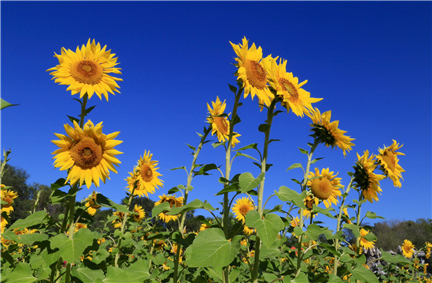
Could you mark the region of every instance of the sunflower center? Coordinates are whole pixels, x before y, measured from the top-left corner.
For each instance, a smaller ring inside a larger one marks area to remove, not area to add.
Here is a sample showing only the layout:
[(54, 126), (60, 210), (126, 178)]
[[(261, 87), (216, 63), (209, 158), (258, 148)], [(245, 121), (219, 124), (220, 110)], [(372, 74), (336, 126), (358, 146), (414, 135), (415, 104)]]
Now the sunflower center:
[(325, 200), (329, 198), (333, 190), (333, 186), (328, 178), (317, 178), (312, 181), (311, 189), (315, 196), (322, 200)]
[(149, 164), (145, 163), (141, 166), (140, 170), (142, 179), (146, 182), (148, 182), (152, 181), (153, 177), (153, 173), (152, 169)]
[(292, 100), (298, 100), (299, 94), (298, 96), (298, 92), (294, 85), (286, 79), (284, 78), (279, 78), (279, 84), (282, 86), (283, 90), (289, 93), (291, 101)]
[(383, 161), (385, 162), (390, 170), (390, 171), (394, 172), (396, 168), (396, 160), (394, 154), (390, 151), (385, 151), (382, 156)]
[(218, 131), (225, 135), (228, 135), (229, 133), (229, 125), (226, 119), (223, 118), (225, 117), (213, 117), (213, 120), (217, 127)]
[(72, 64), (70, 68), (70, 72), (73, 78), (77, 81), (81, 83), (92, 85), (98, 84), (101, 80), (103, 76), (103, 70), (101, 66), (92, 60), (80, 60)]
[(83, 169), (90, 169), (95, 167), (99, 165), (103, 157), (103, 150), (101, 145), (97, 144), (93, 138), (85, 137), (79, 141), (71, 147), (70, 152), (71, 156), (74, 161), (76, 165)]
[(246, 70), (246, 74), (249, 82), (252, 86), (261, 90), (265, 88), (267, 83), (267, 79), (265, 70), (258, 61), (247, 60), (245, 66)]

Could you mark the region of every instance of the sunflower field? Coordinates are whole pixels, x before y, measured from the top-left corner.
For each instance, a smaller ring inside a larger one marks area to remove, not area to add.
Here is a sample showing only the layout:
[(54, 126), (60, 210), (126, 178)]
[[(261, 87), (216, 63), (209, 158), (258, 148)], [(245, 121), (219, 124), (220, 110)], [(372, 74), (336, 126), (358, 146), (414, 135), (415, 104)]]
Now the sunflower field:
[[(364, 251), (373, 249), (377, 238), (364, 223), (365, 219), (383, 218), (370, 211), (362, 211), (364, 202), (377, 203), (381, 193), (380, 182), (391, 182), (400, 189), (403, 170), (399, 160), (401, 145), (395, 140), (384, 147), (356, 154), (347, 184), (330, 168), (318, 167), (320, 158), (313, 157), (315, 150), (322, 146), (336, 148), (346, 158), (355, 145), (352, 138), (339, 127), (339, 120), (332, 120), (331, 111), (322, 112), (313, 105), (324, 98), (314, 98), (304, 88), (306, 83), (287, 71), (287, 60), (271, 56), (263, 57), (262, 48), (250, 43), (245, 36), (239, 44), (230, 43), (236, 56), (235, 63), (236, 86), (228, 85), (235, 99), (229, 111), (225, 99), (218, 97), (207, 104), (208, 112), (204, 129), (198, 136), (196, 146), (188, 145), (193, 152), (190, 165), (171, 169), (186, 171), (187, 177), (183, 183), (159, 195), (149, 218), (141, 205), (131, 205), (135, 197), (147, 197), (163, 187), (163, 177), (156, 157), (147, 148), (126, 178), (126, 202), (118, 204), (94, 190), (83, 203), (76, 200), (77, 192), (85, 188), (99, 187), (101, 182), (106, 183), (119, 165), (121, 152), (115, 148), (122, 143), (120, 132), (103, 133), (103, 117), (90, 117), (94, 108), (87, 106), (88, 100), (95, 96), (108, 101), (111, 94), (118, 93), (121, 71), (114, 53), (91, 40), (74, 51), (64, 48), (56, 55), (59, 64), (47, 70), (57, 84), (65, 85), (79, 103), (79, 117), (70, 117), (63, 129), (56, 129), (52, 142), (57, 149), (52, 153), (55, 168), (64, 172), (64, 178), (52, 180), (50, 204), (62, 204), (66, 211), (56, 219), (45, 210), (32, 212), (27, 218), (11, 223), (10, 217), (14, 212), (14, 199), (18, 197), (11, 187), (1, 184), (1, 282), (103, 282), (107, 283), (122, 282), (294, 282), (298, 283), (315, 282), (432, 282), (426, 264), (419, 263), (416, 251), (423, 251), (429, 260), (432, 244), (428, 242), (417, 248), (407, 239), (401, 244), (402, 254), (394, 255), (381, 250), (380, 260), (389, 264), (379, 266), (380, 272), (372, 271)], [(298, 149), (305, 157), (287, 168), (303, 170), (303, 179), (294, 181), (297, 187), (280, 186), (268, 199), (264, 199), (266, 173), (272, 165), (267, 163), (269, 143), (279, 141), (271, 138), (272, 121), (278, 115), (293, 115), (310, 120), (310, 142)], [(258, 129), (264, 141), (239, 147), (242, 134), (235, 131), (235, 126), (240, 123), (239, 108), (249, 96), (257, 101), (259, 109), (268, 115)], [(193, 178), (197, 176), (208, 175), (208, 171), (219, 172), (220, 191), (216, 195), (224, 198), (220, 204), (194, 198)], [(218, 137), (213, 147), (224, 147), (224, 166), (198, 163), (198, 156), (211, 136)], [(201, 226), (199, 231), (187, 231), (185, 225), (187, 213), (195, 210), (204, 210), (213, 216), (212, 221), (200, 216)], [(252, 159), (261, 172), (256, 176), (249, 172), (231, 173), (233, 162), (240, 156)], [(102, 230), (90, 230), (87, 225), (94, 221), (94, 215), (104, 207), (114, 210)], [(338, 227), (333, 231), (324, 223), (315, 219), (317, 215), (323, 216)], [(11, 152), (4, 153), (1, 169), (2, 177)], [(342, 229), (349, 229), (355, 237), (354, 243), (349, 241)], [(266, 206), (270, 198), (277, 198), (280, 203), (272, 208)], [(352, 203), (346, 200), (349, 193), (357, 196)], [(2, 100), (2, 108), (11, 105)], [(279, 103), (285, 111), (275, 109)]]

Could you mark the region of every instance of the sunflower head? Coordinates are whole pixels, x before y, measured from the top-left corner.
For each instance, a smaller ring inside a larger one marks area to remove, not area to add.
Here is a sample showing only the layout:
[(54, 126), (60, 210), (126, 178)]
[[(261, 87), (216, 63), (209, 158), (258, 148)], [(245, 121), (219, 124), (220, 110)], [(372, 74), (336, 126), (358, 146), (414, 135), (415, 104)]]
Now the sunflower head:
[(4, 212), (4, 210), (7, 214), (8, 216), (14, 210), (12, 204), (13, 206), (14, 201), (13, 200), (18, 197), (18, 194), (15, 192), (11, 190), (3, 189), (1, 189), (1, 198), (2, 202), (4, 202), (7, 204), (1, 204), (1, 212)]
[(95, 215), (96, 211), (102, 206), (96, 204), (97, 194), (94, 190), (93, 193), (86, 199), (85, 200), (85, 206), (88, 207), (88, 213), (91, 215)]
[(293, 217), (291, 222), (290, 223), (292, 227), (297, 227), (301, 224), (300, 223), (299, 217), (295, 216), (297, 217)]
[(243, 83), (244, 91), (244, 97), (245, 99), (250, 93), (253, 100), (256, 94), (261, 102), (262, 101), (265, 105), (269, 106), (274, 96), (268, 87), (268, 79), (266, 70), (261, 62), (262, 56), (262, 47), (256, 48), (255, 43), (252, 44), (251, 48), (248, 48), (248, 41), (245, 36), (242, 40), (242, 44), (237, 45), (230, 42), (230, 43), (238, 57), (234, 60), (238, 63), (234, 64), (238, 69), (235, 74), (238, 78), (236, 79)]
[(117, 219), (113, 220), (112, 223), (115, 229), (116, 228), (121, 228), (123, 219), (124, 217), (124, 213), (122, 212), (117, 211), (112, 214), (115, 216), (117, 216)]
[(361, 237), (360, 242), (360, 246), (364, 248), (365, 249), (370, 249), (374, 248), (375, 239), (374, 241), (369, 241), (364, 238), (364, 237), (370, 232), (362, 228), (360, 231)]
[(426, 259), (429, 259), (431, 255), (432, 244), (428, 242), (426, 242), (425, 244), (426, 248), (425, 246), (426, 249), (425, 254)]
[(157, 172), (158, 161), (152, 160), (151, 161), (153, 154), (150, 154), (150, 151), (145, 151), (144, 155), (140, 159), (134, 169), (132, 173), (129, 173), (130, 175), (126, 180), (128, 184), (127, 188), (129, 189), (129, 192), (135, 195), (142, 196), (144, 195), (148, 197), (148, 193), (153, 194), (158, 186), (163, 186), (162, 182), (164, 182), (158, 178), (163, 175)]
[(212, 222), (213, 221), (209, 221), (209, 224), (211, 225), (205, 224), (207, 223), (204, 223), (200, 225), (200, 230), (198, 231), (203, 231), (209, 228), (211, 228)]
[(251, 228), (247, 227), (249, 226), (244, 225), (243, 233), (247, 236), (249, 236), (255, 233), (256, 231), (255, 229)]
[(367, 149), (361, 157), (357, 152), (358, 161), (354, 167), (355, 170), (354, 175), (354, 181), (361, 190), (364, 198), (373, 203), (373, 200), (377, 201), (379, 200), (377, 194), (382, 192), (378, 182), (386, 177), (383, 175), (378, 175), (374, 173), (376, 167), (374, 155), (369, 156), (368, 150)]
[(388, 147), (384, 145), (384, 149), (379, 149), (379, 153), (376, 157), (381, 169), (387, 177), (391, 178), (395, 187), (401, 187), (400, 179), (403, 179), (401, 173), (406, 171), (399, 165), (399, 160), (397, 156), (406, 154), (396, 151), (404, 145), (399, 146), (399, 144), (395, 141), (397, 140), (393, 140), (393, 144)]
[(321, 114), (318, 108), (310, 110), (310, 113), (305, 113), (310, 117), (312, 121), (312, 135), (318, 142), (323, 143), (328, 147), (330, 146), (333, 148), (336, 146), (343, 150), (344, 157), (346, 155), (346, 151), (350, 151), (354, 145), (351, 141), (355, 140), (349, 136), (345, 136), (346, 131), (340, 130), (338, 127), (339, 122), (338, 120), (330, 122), (331, 115), (331, 111), (328, 111)]
[(329, 168), (325, 169), (324, 167), (321, 172), (321, 174), (318, 168), (315, 168), (315, 173), (310, 172), (308, 177), (309, 179), (314, 178), (314, 179), (308, 181), (307, 185), (311, 190), (315, 197), (323, 201), (326, 207), (330, 207), (332, 204), (337, 204), (338, 202), (337, 197), (341, 197), (340, 187), (343, 187), (340, 183), (341, 178), (336, 178), (337, 174), (335, 176), (333, 171), (330, 173)]
[[(220, 116), (225, 114), (224, 112), (226, 107), (226, 103), (225, 101), (222, 103), (217, 96), (216, 102), (212, 102), (212, 108), (208, 103), (207, 106), (209, 112), (209, 116), (207, 118), (207, 123), (211, 124), (212, 130), (212, 135), (216, 134), (218, 138), (219, 142), (224, 142), (229, 139), (230, 127), (230, 123), (228, 119), (229, 114), (225, 116)], [(233, 135), (231, 145), (233, 147), (240, 142), (236, 139), (241, 135), (234, 132)]]
[[(154, 204), (157, 206), (161, 204), (162, 203), (167, 202), (169, 203), (171, 208), (174, 207), (179, 207), (183, 206), (183, 197), (180, 197), (176, 198), (175, 195), (167, 195), (163, 194), (165, 195), (159, 196), (160, 200)], [(177, 220), (180, 216), (180, 214), (178, 215), (169, 215), (163, 212), (158, 215), (158, 216), (163, 222), (168, 223), (168, 222)]]
[(353, 224), (349, 217), (349, 215), (347, 211), (347, 208), (343, 208), (343, 215), (344, 219), (347, 224)]
[(321, 101), (323, 98), (314, 98), (310, 97), (310, 93), (304, 90), (302, 86), (306, 84), (307, 80), (300, 83), (297, 77), (294, 77), (292, 73), (286, 71), (287, 60), (279, 59), (279, 64), (277, 64), (277, 58), (273, 58), (268, 56), (263, 59), (263, 64), (268, 74), (270, 87), (276, 92), (277, 96), (281, 101), (282, 106), (286, 108), (289, 113), (290, 108), (295, 115), (302, 117), (313, 109), (312, 104)]
[(406, 239), (405, 239), (403, 244), (402, 247), (402, 252), (405, 257), (410, 258), (412, 257), (414, 253), (414, 249), (415, 247), (412, 243), (412, 242)]
[(142, 218), (143, 220), (145, 216), (145, 213), (143, 207), (139, 205), (135, 205), (134, 208), (134, 210), (132, 210), (136, 213), (134, 215), (133, 213), (133, 218), (135, 222), (141, 222)]
[(242, 221), (243, 225), (245, 222), (245, 216), (247, 213), (248, 212), (255, 209), (255, 208), (251, 200), (245, 197), (239, 199), (237, 199), (236, 202), (232, 208), (233, 213), (235, 214), (235, 218), (240, 221)]
[(69, 181), (72, 186), (79, 181), (81, 187), (84, 182), (89, 189), (93, 182), (98, 188), (100, 179), (105, 183), (106, 178), (109, 178), (110, 170), (117, 173), (113, 165), (117, 166), (121, 162), (113, 156), (123, 153), (113, 148), (123, 141), (113, 140), (121, 132), (116, 132), (108, 135), (102, 134), (102, 121), (95, 126), (89, 119), (82, 130), (76, 121), (74, 121), (74, 128), (65, 123), (64, 127), (67, 135), (55, 134), (60, 140), (51, 141), (60, 148), (53, 152), (55, 161), (54, 167), (64, 170), (69, 170), (66, 182)]
[(101, 99), (103, 94), (108, 102), (108, 92), (114, 95), (114, 91), (120, 93), (117, 88), (120, 88), (115, 81), (122, 81), (122, 79), (109, 75), (110, 73), (121, 74), (120, 69), (116, 67), (118, 58), (114, 58), (115, 54), (111, 54), (111, 50), (106, 51), (106, 45), (102, 49), (100, 43), (91, 42), (89, 38), (87, 45), (82, 45), (81, 49), (77, 47), (75, 52), (69, 49), (61, 48), (61, 55), (55, 54), (60, 64), (46, 71), (52, 71), (51, 74), (56, 83), (70, 86), (66, 89), (71, 91), (72, 95), (79, 93), (81, 99), (87, 92), (89, 99), (95, 94)]

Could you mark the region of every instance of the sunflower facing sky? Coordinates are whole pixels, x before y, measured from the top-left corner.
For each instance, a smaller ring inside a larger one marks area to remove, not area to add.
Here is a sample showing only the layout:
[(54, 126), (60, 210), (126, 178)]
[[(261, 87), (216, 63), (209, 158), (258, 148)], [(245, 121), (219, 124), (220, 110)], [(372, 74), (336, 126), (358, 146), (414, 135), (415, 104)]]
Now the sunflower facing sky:
[(350, 151), (354, 145), (351, 141), (355, 139), (348, 136), (344, 136), (345, 131), (338, 129), (339, 121), (337, 120), (330, 123), (331, 115), (331, 111), (328, 111), (321, 114), (318, 108), (310, 110), (310, 114), (306, 113), (311, 119), (313, 123), (312, 125), (314, 134), (320, 142), (324, 143), (327, 147), (331, 146), (332, 148), (336, 146), (343, 150), (344, 157), (346, 155), (346, 151)]
[(113, 156), (123, 153), (113, 148), (123, 142), (118, 140), (114, 140), (120, 132), (116, 132), (106, 135), (102, 133), (102, 121), (95, 126), (89, 119), (82, 130), (75, 120), (73, 128), (67, 124), (63, 125), (68, 136), (54, 133), (60, 140), (51, 141), (60, 148), (53, 152), (55, 161), (53, 166), (62, 170), (69, 170), (66, 182), (70, 181), (72, 186), (79, 181), (80, 188), (85, 181), (85, 185), (89, 188), (93, 182), (99, 188), (99, 178), (105, 183), (106, 178), (109, 178), (110, 170), (117, 173), (113, 165), (117, 166), (121, 162)]
[(386, 176), (382, 175), (375, 174), (374, 171), (377, 165), (375, 163), (374, 155), (369, 156), (369, 152), (367, 149), (361, 157), (357, 152), (358, 161), (355, 166), (354, 180), (360, 188), (364, 197), (370, 202), (373, 203), (373, 200), (379, 201), (377, 194), (382, 192), (379, 183)]
[(386, 176), (387, 176), (392, 180), (395, 187), (401, 187), (400, 179), (403, 179), (401, 173), (406, 171), (399, 165), (399, 160), (397, 156), (406, 154), (399, 152), (395, 151), (399, 149), (404, 145), (399, 146), (399, 144), (395, 141), (397, 140), (393, 140), (393, 144), (388, 147), (384, 145), (384, 149), (379, 149), (379, 153), (376, 158)]
[(402, 247), (402, 252), (405, 257), (410, 258), (412, 257), (414, 253), (414, 249), (415, 247), (412, 243), (412, 242), (406, 239), (405, 239), (403, 244)]
[[(155, 207), (161, 204), (162, 203), (167, 202), (169, 203), (171, 208), (174, 207), (179, 207), (183, 206), (183, 197), (180, 197), (176, 198), (175, 195), (167, 195), (163, 194), (165, 195), (159, 196), (160, 200), (159, 201), (155, 203)], [(158, 215), (160, 219), (166, 223), (177, 220), (180, 216), (180, 214), (176, 215), (167, 215), (167, 214), (163, 212)]]
[(326, 170), (324, 167), (320, 173), (318, 168), (315, 168), (315, 173), (310, 172), (308, 178), (319, 177), (308, 181), (307, 185), (311, 190), (315, 197), (323, 201), (327, 208), (331, 206), (338, 203), (337, 197), (341, 197), (340, 187), (342, 186), (340, 183), (341, 178), (336, 178), (337, 174), (336, 175), (332, 174), (335, 172), (330, 172), (328, 167)]
[(233, 213), (235, 214), (235, 218), (240, 221), (242, 221), (243, 225), (245, 222), (245, 216), (247, 213), (248, 212), (255, 209), (255, 208), (251, 200), (245, 197), (239, 199), (237, 199), (236, 202), (232, 208)]
[(108, 73), (121, 74), (120, 68), (116, 68), (118, 58), (114, 58), (115, 54), (110, 50), (106, 51), (106, 45), (102, 49), (99, 43), (95, 44), (95, 39), (92, 43), (89, 38), (87, 45), (82, 45), (81, 49), (77, 47), (75, 52), (69, 49), (61, 48), (61, 56), (55, 53), (55, 57), (59, 60), (59, 65), (49, 69), (46, 71), (54, 71), (50, 73), (55, 81), (61, 85), (69, 85), (67, 91), (71, 90), (72, 95), (79, 93), (81, 99), (87, 92), (89, 99), (95, 94), (102, 100), (102, 93), (108, 102), (108, 92), (114, 95), (114, 91), (120, 93), (117, 89), (119, 87), (116, 81), (122, 81), (122, 79), (111, 76)]
[[(226, 106), (225, 100), (222, 104), (218, 96), (216, 102), (212, 102), (213, 110), (207, 102), (208, 110), (210, 114), (207, 118), (207, 122), (211, 125), (212, 129), (212, 135), (216, 134), (219, 142), (223, 142), (229, 139), (230, 123), (227, 117), (214, 117), (224, 114)], [(234, 132), (231, 143), (232, 147), (239, 143), (237, 138), (241, 135)]]
[(148, 197), (148, 193), (153, 194), (155, 193), (155, 188), (158, 188), (158, 186), (163, 186), (162, 181), (158, 177), (163, 175), (156, 171), (157, 169), (158, 161), (152, 160), (153, 154), (150, 154), (150, 151), (145, 151), (143, 156), (139, 160), (132, 173), (129, 172), (130, 176), (126, 180), (128, 184), (127, 188), (131, 194), (134, 189), (135, 184), (136, 186), (134, 195), (142, 196), (144, 195)]
[(245, 36), (242, 40), (242, 44), (237, 45), (230, 42), (238, 58), (235, 58), (236, 64), (234, 64), (238, 69), (235, 74), (238, 78), (236, 79), (242, 81), (244, 89), (244, 98), (251, 94), (252, 99), (257, 95), (260, 101), (269, 106), (274, 97), (269, 88), (268, 87), (268, 80), (266, 71), (261, 63), (262, 55), (262, 50), (260, 46), (257, 50), (254, 42), (249, 50), (248, 45), (248, 41)]
[(287, 60), (282, 60), (280, 57), (279, 64), (275, 61), (278, 59), (268, 56), (263, 59), (263, 64), (268, 74), (270, 86), (277, 92), (277, 94), (282, 101), (282, 105), (289, 111), (291, 109), (294, 114), (301, 117), (313, 108), (311, 104), (321, 101), (324, 98), (314, 98), (310, 97), (310, 93), (301, 88), (301, 87), (307, 83), (307, 80), (300, 83), (297, 77), (294, 77), (292, 73), (286, 71)]

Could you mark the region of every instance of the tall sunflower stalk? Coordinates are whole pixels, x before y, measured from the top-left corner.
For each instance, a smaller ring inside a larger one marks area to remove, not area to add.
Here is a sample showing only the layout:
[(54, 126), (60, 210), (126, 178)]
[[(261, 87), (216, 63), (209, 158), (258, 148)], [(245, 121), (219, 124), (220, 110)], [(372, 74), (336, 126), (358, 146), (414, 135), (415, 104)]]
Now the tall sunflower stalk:
[[(196, 161), (201, 150), (203, 145), (206, 143), (206, 139), (211, 129), (209, 126), (208, 128), (204, 128), (204, 130), (203, 135), (200, 135), (201, 139), (199, 144), (193, 156), (193, 160), (189, 171), (187, 177), (187, 181), (186, 188), (188, 188), (191, 184), (193, 177), (193, 170), (195, 167)], [(178, 269), (180, 257), (181, 245), (180, 243), (177, 243), (177, 247), (176, 254), (174, 262), (174, 277), (173, 282), (177, 282), (178, 280)], [(181, 215), (181, 217), (179, 223), (179, 231), (183, 237), (184, 224), (185, 222), (187, 212), (186, 212)], [(188, 193), (189, 195), (189, 190), (185, 189), (187, 190), (184, 190), (184, 198), (183, 205), (187, 205)]]

